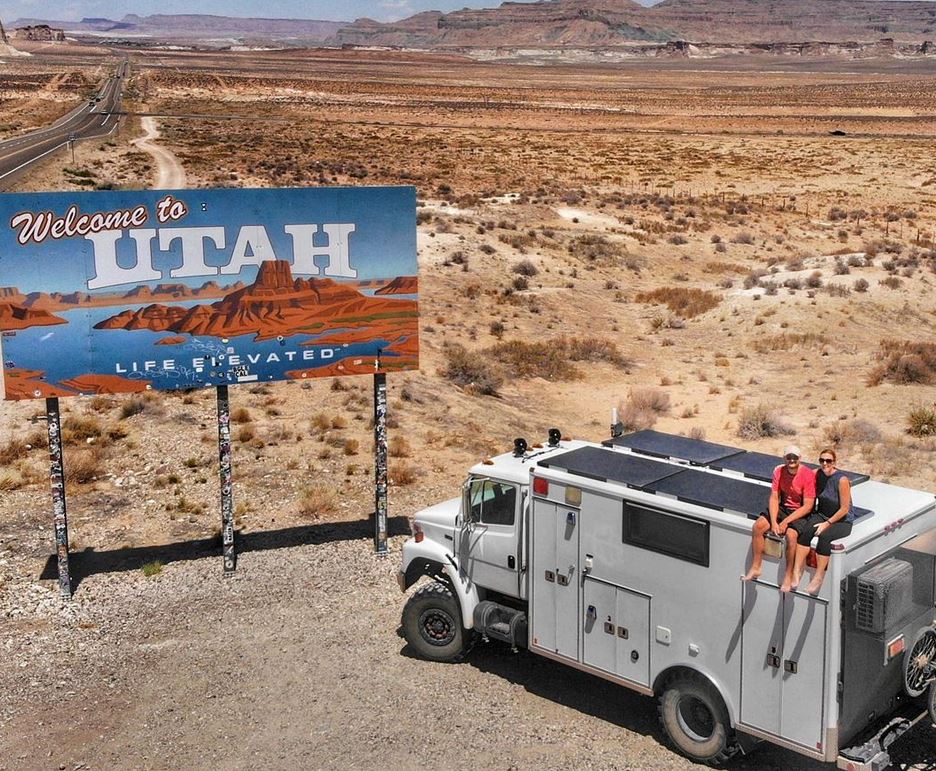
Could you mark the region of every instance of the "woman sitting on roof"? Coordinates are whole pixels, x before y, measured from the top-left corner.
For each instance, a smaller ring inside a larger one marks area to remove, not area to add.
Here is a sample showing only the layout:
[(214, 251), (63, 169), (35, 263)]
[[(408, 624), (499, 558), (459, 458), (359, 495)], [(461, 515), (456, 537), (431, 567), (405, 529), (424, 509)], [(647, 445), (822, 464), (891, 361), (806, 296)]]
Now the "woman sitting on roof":
[(854, 516), (852, 505), (849, 479), (844, 473), (836, 468), (837, 455), (832, 448), (821, 450), (819, 457), (820, 466), (816, 473), (816, 488), (818, 499), (818, 510), (807, 518), (795, 521), (789, 527), (796, 532), (796, 552), (791, 583), (792, 589), (798, 586), (813, 536), (818, 536), (817, 553), (817, 570), (806, 590), (811, 595), (819, 594), (830, 558), (832, 541), (846, 537), (851, 533)]

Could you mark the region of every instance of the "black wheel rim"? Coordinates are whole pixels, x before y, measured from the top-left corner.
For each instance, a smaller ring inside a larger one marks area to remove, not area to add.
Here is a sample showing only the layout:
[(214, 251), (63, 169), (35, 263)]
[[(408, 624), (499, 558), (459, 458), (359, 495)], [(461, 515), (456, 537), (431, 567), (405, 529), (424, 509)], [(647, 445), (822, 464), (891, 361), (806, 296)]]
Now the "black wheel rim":
[(439, 608), (431, 608), (422, 612), (419, 618), (419, 629), (421, 637), (429, 644), (435, 646), (444, 646), (454, 641), (456, 631), (455, 620), (451, 614)]
[(696, 696), (684, 696), (679, 700), (676, 710), (676, 717), (682, 731), (695, 742), (706, 742), (713, 736), (716, 726), (715, 717), (707, 704)]

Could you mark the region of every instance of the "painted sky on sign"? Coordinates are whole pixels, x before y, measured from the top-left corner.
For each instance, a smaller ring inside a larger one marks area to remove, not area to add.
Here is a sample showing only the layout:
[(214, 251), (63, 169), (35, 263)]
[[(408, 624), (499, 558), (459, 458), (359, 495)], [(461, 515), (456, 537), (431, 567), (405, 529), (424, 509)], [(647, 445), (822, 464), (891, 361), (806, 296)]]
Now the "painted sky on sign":
[[(95, 251), (90, 241), (80, 236), (20, 245), (10, 224), (15, 214), (25, 211), (50, 211), (61, 216), (74, 204), (84, 213), (106, 212), (146, 205), (151, 215), (144, 228), (224, 227), (226, 247), (217, 250), (210, 241), (205, 241), (205, 263), (214, 269), (228, 263), (241, 226), (264, 226), (273, 248), (275, 258), (293, 262), (293, 239), (283, 229), (288, 225), (319, 225), (315, 245), (326, 246), (321, 235), (325, 223), (353, 223), (356, 229), (348, 237), (350, 266), (357, 271), (356, 279), (385, 278), (417, 274), (415, 228), (415, 189), (411, 187), (363, 187), (351, 188), (243, 189), (154, 191), (102, 191), (82, 193), (32, 193), (0, 194), (0, 287), (13, 286), (24, 292), (64, 292), (87, 291), (86, 281), (95, 274)], [(256, 267), (247, 266), (239, 275), (209, 275), (185, 278), (171, 277), (170, 270), (183, 264), (179, 240), (162, 252), (153, 240), (153, 267), (162, 273), (161, 282), (199, 286), (210, 279), (226, 285), (238, 280), (248, 283), (256, 276)], [(168, 194), (185, 203), (190, 212), (177, 221), (159, 224), (153, 215), (157, 202)], [(132, 267), (137, 256), (134, 242), (124, 236), (117, 244), (118, 264), (126, 268)], [(126, 289), (140, 283), (154, 284), (159, 281), (136, 282), (100, 290), (105, 292)], [(316, 258), (320, 270), (326, 261)]]

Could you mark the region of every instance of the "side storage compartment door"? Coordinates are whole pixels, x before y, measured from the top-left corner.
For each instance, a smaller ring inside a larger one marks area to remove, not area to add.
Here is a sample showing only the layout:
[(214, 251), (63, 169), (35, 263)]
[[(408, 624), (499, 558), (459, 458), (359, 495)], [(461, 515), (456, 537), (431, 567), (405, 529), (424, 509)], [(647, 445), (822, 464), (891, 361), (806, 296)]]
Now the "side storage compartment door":
[(584, 581), (583, 663), (600, 669), (643, 685), (649, 685), (649, 631), (650, 597), (593, 578), (589, 576)]
[(826, 642), (826, 603), (822, 600), (798, 594), (789, 594), (784, 599), (786, 620), (781, 671), (782, 686), (781, 733), (783, 737), (811, 749), (821, 749), (823, 738), (823, 715)]
[(532, 540), (532, 551), (530, 561), (530, 569), (532, 596), (531, 608), (532, 612), (530, 636), (532, 643), (550, 651), (556, 651), (556, 527), (557, 505), (534, 498), (531, 514)]
[(823, 739), (823, 714), (826, 643), (826, 604), (823, 600), (796, 593), (785, 594), (773, 585), (753, 581), (744, 585), (742, 653), (741, 722), (812, 750), (821, 750)]
[(532, 628), (531, 637), (533, 644), (578, 661), (578, 631), (581, 625), (579, 604), (581, 584), (578, 567), (579, 514), (577, 510), (534, 499), (532, 515), (532, 608)]
[(741, 704), (741, 723), (779, 736), (781, 723), (781, 680), (783, 662), (782, 653), (784, 614), (782, 595), (777, 587), (756, 581), (742, 583), (743, 601)]

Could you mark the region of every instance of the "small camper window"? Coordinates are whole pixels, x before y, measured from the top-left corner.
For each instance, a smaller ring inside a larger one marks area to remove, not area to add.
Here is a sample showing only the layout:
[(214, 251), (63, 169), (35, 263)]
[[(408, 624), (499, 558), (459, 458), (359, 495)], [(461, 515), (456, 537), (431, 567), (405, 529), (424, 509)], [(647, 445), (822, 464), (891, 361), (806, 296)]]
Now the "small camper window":
[(673, 513), (656, 510), (624, 502), (623, 507), (623, 542), (708, 567), (709, 563), (709, 522)]

